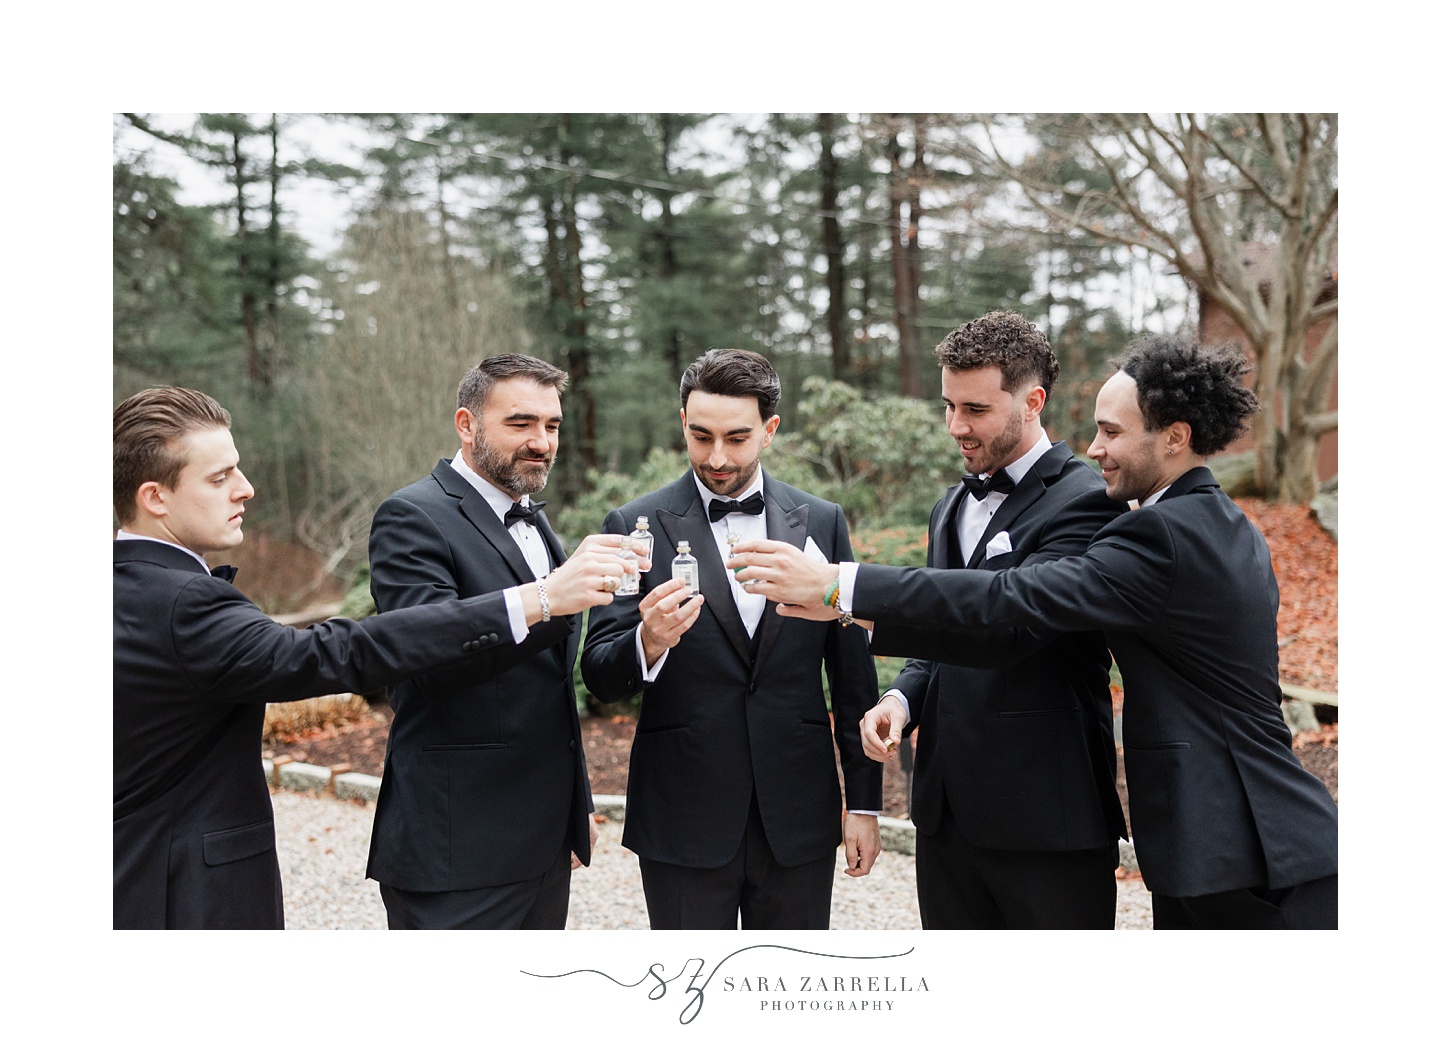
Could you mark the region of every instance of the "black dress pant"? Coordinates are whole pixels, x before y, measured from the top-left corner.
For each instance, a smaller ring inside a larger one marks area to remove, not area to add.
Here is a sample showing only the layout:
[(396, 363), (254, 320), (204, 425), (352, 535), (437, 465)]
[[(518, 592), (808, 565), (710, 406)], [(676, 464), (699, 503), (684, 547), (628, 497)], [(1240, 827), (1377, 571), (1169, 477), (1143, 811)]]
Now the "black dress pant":
[(1338, 874), (1285, 888), (1254, 887), (1191, 897), (1152, 896), (1153, 929), (1288, 929), (1333, 930), (1338, 928)]
[(567, 845), (545, 875), (527, 880), (462, 891), (426, 892), (402, 890), (380, 883), (380, 893), (386, 909), (389, 929), (536, 929), (561, 930), (565, 928), (568, 910), (571, 873), (570, 852)]
[(744, 836), (736, 855), (722, 867), (702, 869), (665, 863), (641, 857), (639, 863), (651, 929), (676, 929), (735, 930), (738, 924), (743, 929), (828, 929), (836, 858), (835, 852), (800, 866), (784, 867), (772, 855), (753, 795)]
[(924, 929), (1114, 929), (1117, 899), (1116, 869), (1120, 861), (1117, 844), (1077, 851), (1017, 851), (983, 848), (967, 842), (945, 799), (941, 822), (934, 834), (918, 833), (916, 840), (916, 868), (919, 908)]

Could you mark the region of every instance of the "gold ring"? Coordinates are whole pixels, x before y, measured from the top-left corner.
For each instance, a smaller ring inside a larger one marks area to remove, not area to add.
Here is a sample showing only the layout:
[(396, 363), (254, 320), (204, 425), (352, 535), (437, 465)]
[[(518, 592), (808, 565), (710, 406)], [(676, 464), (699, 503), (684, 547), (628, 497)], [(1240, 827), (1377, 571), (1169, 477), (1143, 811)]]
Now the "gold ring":
[(615, 577), (607, 575), (603, 577), (604, 581), (604, 591), (608, 593), (613, 593), (617, 588), (619, 584)]

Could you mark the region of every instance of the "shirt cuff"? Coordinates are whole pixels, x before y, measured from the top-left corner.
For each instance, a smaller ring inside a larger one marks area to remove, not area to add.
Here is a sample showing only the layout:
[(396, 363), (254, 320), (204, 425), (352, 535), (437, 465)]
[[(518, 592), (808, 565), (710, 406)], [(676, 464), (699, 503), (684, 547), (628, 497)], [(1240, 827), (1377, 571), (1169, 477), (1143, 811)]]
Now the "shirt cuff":
[(505, 602), (512, 635), (516, 644), (522, 644), (527, 638), (529, 630), (526, 620), (521, 596), (516, 588), (512, 587), (504, 591)]
[(642, 636), (643, 624), (636, 627), (635, 636), (635, 647), (642, 678), (645, 683), (652, 683), (658, 676), (664, 665), (669, 653), (669, 649), (665, 650), (652, 668), (647, 668)]
[(906, 695), (896, 688), (892, 688), (883, 694), (883, 698), (889, 695), (895, 696), (902, 706), (907, 715), (908, 724), (911, 722), (911, 712)]
[(849, 809), (847, 814), (852, 814), (867, 815), (877, 817), (881, 816), (881, 812), (877, 810), (853, 810)]
[(838, 609), (845, 613), (853, 613), (853, 606), (854, 586), (858, 568), (858, 562), (841, 562), (838, 566), (839, 570), (838, 579), (838, 596), (837, 605)]

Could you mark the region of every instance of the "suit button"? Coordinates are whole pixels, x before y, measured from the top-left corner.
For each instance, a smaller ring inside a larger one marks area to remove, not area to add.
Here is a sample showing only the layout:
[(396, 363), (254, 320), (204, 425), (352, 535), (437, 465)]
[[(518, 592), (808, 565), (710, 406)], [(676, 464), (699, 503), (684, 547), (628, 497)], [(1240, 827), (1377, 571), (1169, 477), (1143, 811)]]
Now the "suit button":
[(462, 647), (462, 651), (466, 653), (472, 651), (471, 642), (465, 642)]
[(751, 682), (748, 686), (748, 693), (756, 693), (758, 686), (756, 682)]
[(491, 645), (498, 643), (500, 639), (498, 634), (490, 633), (492, 634), (487, 635), (487, 643)]
[(574, 739), (569, 742), (569, 750), (577, 750), (577, 743)]

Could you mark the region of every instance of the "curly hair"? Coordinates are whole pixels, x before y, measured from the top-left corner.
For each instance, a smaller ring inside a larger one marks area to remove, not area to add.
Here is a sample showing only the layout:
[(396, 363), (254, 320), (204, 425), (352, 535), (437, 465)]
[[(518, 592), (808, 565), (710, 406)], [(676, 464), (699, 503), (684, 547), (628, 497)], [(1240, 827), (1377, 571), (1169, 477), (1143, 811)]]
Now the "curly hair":
[(1260, 410), (1260, 404), (1253, 391), (1243, 385), (1242, 379), (1254, 367), (1233, 345), (1207, 346), (1183, 336), (1149, 335), (1131, 342), (1116, 365), (1137, 383), (1137, 399), (1147, 430), (1156, 431), (1181, 420), (1190, 427), (1192, 452), (1207, 457), (1224, 449), (1244, 430), (1250, 417)]
[(940, 365), (952, 370), (967, 370), (996, 366), (1001, 371), (1001, 389), (1015, 395), (1031, 380), (1044, 387), (1045, 399), (1050, 395), (1059, 370), (1059, 365), (1046, 336), (1022, 316), (1000, 309), (957, 327), (936, 346), (934, 353)]

